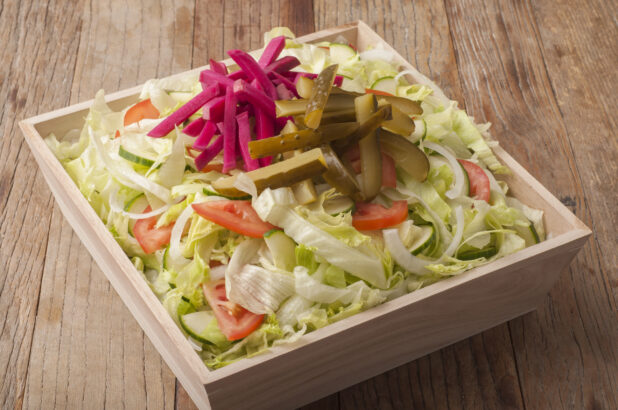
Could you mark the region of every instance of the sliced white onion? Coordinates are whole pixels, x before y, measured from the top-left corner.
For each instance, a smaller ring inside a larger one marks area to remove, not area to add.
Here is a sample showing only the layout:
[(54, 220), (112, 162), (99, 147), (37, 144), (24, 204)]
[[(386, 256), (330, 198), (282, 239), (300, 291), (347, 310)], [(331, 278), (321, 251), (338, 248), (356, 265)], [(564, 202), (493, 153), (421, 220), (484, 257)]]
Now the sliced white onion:
[(364, 60), (384, 60), (392, 63), (395, 59), (395, 55), (390, 51), (382, 49), (371, 49), (373, 50), (368, 50), (360, 53), (360, 58)]
[(463, 173), (463, 169), (450, 149), (435, 143), (427, 141), (423, 143), (424, 147), (431, 149), (445, 157), (449, 163), (454, 174), (454, 182), (452, 187), (446, 192), (446, 196), (451, 199), (454, 199), (464, 195), (464, 181), (465, 177)]
[(169, 252), (173, 262), (178, 263), (186, 263), (191, 262), (182, 256), (180, 245), (180, 241), (186, 224), (192, 216), (194, 211), (192, 206), (188, 205), (179, 216), (176, 221), (172, 229), (170, 240), (170, 245)]
[(416, 75), (416, 72), (412, 70), (406, 70), (399, 72), (394, 78), (395, 81), (397, 81), (403, 76), (408, 75), (408, 74), (413, 76)]
[(200, 352), (202, 351), (202, 347), (190, 336), (188, 336), (187, 340), (191, 346), (195, 351)]
[(209, 275), (211, 281), (215, 281), (224, 278), (227, 267), (227, 265), (220, 265), (210, 269)]
[(387, 248), (397, 263), (408, 271), (417, 274), (424, 274), (430, 272), (424, 267), (427, 265), (433, 263), (433, 261), (422, 259), (414, 255), (406, 248), (402, 242), (397, 229), (385, 229), (383, 232), (384, 241)]
[(110, 173), (125, 185), (139, 191), (148, 191), (166, 203), (171, 203), (171, 197), (170, 190), (160, 185), (153, 182), (135, 171), (129, 167), (124, 167), (114, 162), (105, 149), (99, 137), (95, 136), (94, 132), (90, 126), (88, 128), (90, 137), (94, 144), (101, 159)]
[(171, 204), (166, 204), (159, 208), (155, 210), (151, 211), (147, 213), (134, 213), (128, 212), (124, 210), (124, 204), (120, 204), (117, 199), (118, 187), (117, 187), (110, 192), (110, 206), (111, 210), (115, 212), (136, 220), (141, 219), (145, 219), (162, 214), (170, 208)]
[(257, 198), (257, 188), (253, 180), (245, 173), (239, 173), (236, 178), (234, 185), (235, 188), (252, 196), (252, 198)]
[(233, 275), (234, 272), (240, 271), (244, 265), (251, 263), (253, 259), (257, 256), (259, 250), (263, 242), (262, 239), (253, 238), (242, 241), (236, 248), (230, 259), (225, 272), (226, 284), (226, 296), (230, 299), (230, 281), (227, 280), (229, 275)]
[(294, 293), (294, 279), (288, 274), (284, 274), (270, 271), (256, 265), (246, 264), (239, 270), (226, 273), (226, 288), (229, 283), (230, 291), (228, 297), (229, 300), (240, 305), (251, 312), (258, 314), (270, 314), (275, 312), (279, 307), (282, 302)]
[(463, 210), (461, 206), (457, 206), (454, 210), (456, 219), (456, 230), (452, 240), (448, 247), (440, 259), (441, 260), (448, 256), (448, 257), (452, 256), (462, 240), (464, 228), (464, 214)]

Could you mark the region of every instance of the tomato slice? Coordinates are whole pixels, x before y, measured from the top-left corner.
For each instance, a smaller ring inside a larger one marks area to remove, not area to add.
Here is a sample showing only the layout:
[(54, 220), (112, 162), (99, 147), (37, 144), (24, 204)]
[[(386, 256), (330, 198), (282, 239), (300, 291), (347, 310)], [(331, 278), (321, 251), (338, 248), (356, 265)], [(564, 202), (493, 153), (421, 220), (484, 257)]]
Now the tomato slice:
[[(152, 104), (150, 99), (147, 99), (136, 104), (129, 108), (125, 114), (124, 119), (124, 125), (125, 127), (131, 124), (139, 121), (143, 119), (155, 119), (159, 118), (160, 114), (156, 107)], [(116, 138), (120, 136), (119, 130), (117, 131), (115, 136)]]
[[(174, 223), (158, 228), (154, 228), (158, 219), (158, 215), (156, 215), (149, 218), (136, 220), (133, 229), (133, 233), (136, 239), (146, 254), (150, 254), (170, 243), (171, 234)], [(151, 212), (151, 207), (148, 206), (143, 213)]]
[(490, 197), (490, 182), (488, 177), (482, 168), (470, 161), (459, 159), (458, 161), (461, 163), (468, 176), (470, 187), (470, 196), (475, 196), (478, 200), (483, 200), (489, 203)]
[[(396, 188), (397, 178), (395, 163), (391, 157), (383, 152), (381, 153), (382, 161), (382, 186)], [(361, 172), (360, 153), (358, 145), (355, 145), (343, 155), (349, 160), (354, 171), (358, 174)]]
[(251, 205), (250, 201), (242, 200), (222, 200), (218, 201), (212, 201), (195, 204), (191, 204), (196, 213), (205, 218), (234, 232), (251, 237), (260, 238), (267, 232), (276, 227), (269, 223), (262, 221)]
[(389, 93), (384, 91), (367, 88), (365, 90), (366, 93), (369, 93), (377, 95), (389, 96), (393, 96), (393, 94)]
[(229, 341), (239, 340), (247, 336), (259, 327), (263, 320), (264, 316), (252, 313), (241, 306), (228, 300), (226, 296), (225, 285), (225, 279), (221, 279), (216, 281), (202, 284), (203, 292), (208, 303), (213, 310), (216, 319), (220, 329)]
[(359, 230), (376, 230), (385, 228), (396, 225), (406, 220), (408, 214), (407, 201), (394, 201), (390, 208), (386, 208), (381, 205), (372, 203), (356, 203), (356, 211), (353, 215), (353, 226)]

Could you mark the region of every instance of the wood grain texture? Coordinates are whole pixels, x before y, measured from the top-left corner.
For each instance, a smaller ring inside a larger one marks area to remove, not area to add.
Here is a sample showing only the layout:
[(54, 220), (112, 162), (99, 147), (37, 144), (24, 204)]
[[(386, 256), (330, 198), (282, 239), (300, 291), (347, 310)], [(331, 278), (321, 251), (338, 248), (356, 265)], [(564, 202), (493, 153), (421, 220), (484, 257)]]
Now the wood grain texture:
[[(617, 140), (605, 110), (598, 110), (609, 102), (609, 85), (601, 92), (604, 79), (602, 75), (591, 91), (588, 79), (596, 77), (593, 72), (577, 77), (573, 75), (586, 66), (586, 50), (595, 49), (602, 55), (604, 42), (591, 41), (572, 57), (580, 62), (571, 66), (579, 69), (554, 72), (545, 62), (544, 53), (548, 48), (539, 42), (537, 20), (530, 4), (523, 2), (451, 1), (447, 9), (468, 111), (480, 121), (490, 121), (502, 145), (520, 161), (585, 222), (616, 220), (616, 178)], [(609, 287), (611, 270), (616, 268), (615, 255), (610, 251), (603, 264), (600, 250), (616, 240), (614, 227), (597, 230), (597, 236), (578, 257), (538, 311), (509, 323), (525, 407), (546, 408), (558, 402), (576, 407), (616, 408), (618, 332), (612, 291)], [(554, 8), (538, 11), (557, 19), (544, 27), (563, 27), (567, 29), (586, 26), (566, 17), (576, 15), (585, 21), (590, 5), (574, 7), (563, 5), (562, 20)], [(559, 36), (575, 50), (577, 46), (568, 31)], [(590, 186), (592, 176), (606, 184), (604, 188)], [(462, 18), (471, 9), (479, 10), (471, 20)], [(565, 98), (573, 89), (578, 90), (577, 97)], [(609, 65), (601, 59), (595, 70)], [(590, 124), (595, 124), (594, 136), (590, 134)], [(551, 81), (551, 74), (561, 79)], [(565, 375), (556, 380), (555, 374)], [(606, 144), (608, 149), (598, 149)], [(602, 30), (595, 35), (602, 37)]]
[(611, 1), (524, 2), (448, 0), (444, 2), (414, 1), (262, 1), (249, 3), (240, 1), (152, 2), (21, 2), (0, 0), (0, 102), (0, 237), (0, 349), (0, 407), (65, 408), (102, 407), (192, 408), (192, 403), (120, 301), (58, 211), (15, 127), (15, 120), (90, 98), (100, 86), (111, 92), (148, 79), (206, 64), (209, 57), (222, 58), (226, 49), (235, 47), (251, 49), (261, 46), (262, 32), (275, 25), (289, 25), (298, 35), (362, 18), (408, 59), (481, 120), (493, 121), (493, 135), (525, 166), (595, 230), (595, 238), (559, 282), (538, 312), (519, 318), (321, 400), (305, 408), (618, 408), (616, 295), (618, 284), (615, 253), (616, 199), (616, 121), (610, 114), (616, 107), (616, 4)]
[[(24, 407), (29, 408), (106, 408), (173, 408), (175, 399), (175, 381), (173, 375), (110, 285), (55, 205), (51, 226), (32, 348)], [(100, 87), (110, 92), (137, 84), (150, 78), (164, 76), (190, 68), (193, 2), (177, 2), (172, 9), (166, 3), (148, 2), (128, 11), (124, 2), (96, 2), (85, 4), (81, 17), (83, 34), (75, 44), (79, 45), (70, 95), (72, 103), (91, 98)], [(142, 18), (146, 10), (153, 18)]]

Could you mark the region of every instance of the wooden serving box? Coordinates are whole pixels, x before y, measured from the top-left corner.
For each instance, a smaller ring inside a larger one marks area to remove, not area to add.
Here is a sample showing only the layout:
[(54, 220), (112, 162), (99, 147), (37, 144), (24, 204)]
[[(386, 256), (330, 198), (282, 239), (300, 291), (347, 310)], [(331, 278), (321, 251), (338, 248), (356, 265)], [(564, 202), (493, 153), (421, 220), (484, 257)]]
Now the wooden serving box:
[[(439, 282), (308, 334), (292, 345), (278, 346), (265, 353), (213, 371), (208, 370), (142, 277), (129, 260), (43, 140), (51, 131), (60, 136), (70, 129), (81, 128), (92, 100), (21, 121), (20, 127), (63, 213), (131, 312), (199, 408), (230, 409), (292, 408), (308, 403), (535, 309), (592, 232), (507, 153), (498, 146), (494, 150), (499, 159), (513, 171), (506, 179), (512, 194), (526, 204), (544, 211), (546, 228), (550, 239), (488, 264)], [(403, 69), (415, 69), (362, 21), (298, 38), (304, 42), (331, 41), (341, 35), (361, 51), (378, 44), (395, 53)], [(107, 99), (113, 109), (119, 110), (136, 101), (141, 90), (140, 86), (108, 95)], [(410, 81), (428, 84), (429, 79), (420, 74), (411, 76)]]

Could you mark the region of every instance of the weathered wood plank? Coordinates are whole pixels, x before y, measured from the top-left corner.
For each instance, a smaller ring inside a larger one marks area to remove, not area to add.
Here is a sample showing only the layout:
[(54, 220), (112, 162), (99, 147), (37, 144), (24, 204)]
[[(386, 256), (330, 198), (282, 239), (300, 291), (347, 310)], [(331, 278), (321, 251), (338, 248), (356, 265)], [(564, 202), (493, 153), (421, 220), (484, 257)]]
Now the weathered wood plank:
[[(70, 40), (81, 30), (81, 6), (67, 1), (39, 3), (5, 1), (0, 3), (0, 88), (0, 183), (0, 283), (0, 408), (20, 407), (22, 403), (46, 249), (46, 243), (53, 203), (50, 192), (33, 163), (33, 159), (17, 127), (17, 122), (24, 118), (68, 104), (71, 81), (64, 81), (72, 76), (78, 45)], [(55, 42), (40, 42), (41, 38), (54, 38)], [(60, 53), (57, 45), (63, 46)]]
[[(509, 152), (561, 199), (585, 222), (616, 220), (615, 199), (607, 201), (607, 194), (615, 196), (616, 140), (610, 132), (612, 121), (602, 107), (614, 96), (607, 77), (595, 73), (611, 73), (617, 50), (603, 39), (596, 50), (597, 38), (611, 38), (610, 19), (603, 20), (606, 29), (596, 26), (589, 38), (583, 22), (601, 22), (593, 16), (603, 11), (602, 4), (573, 6), (572, 2), (562, 2), (560, 12), (551, 4), (539, 5), (537, 12), (542, 22), (538, 27), (530, 5), (523, 2), (451, 1), (447, 6), (467, 108), (481, 121), (492, 121), (494, 133)], [(601, 250), (615, 242), (615, 229), (598, 230), (600, 245), (586, 246), (538, 312), (512, 321), (510, 327), (526, 408), (545, 408), (555, 406), (581, 408), (616, 408), (618, 331), (609, 283), (613, 280), (603, 270), (615, 268), (615, 255), (604, 256)], [(570, 50), (570, 62), (558, 64), (558, 51)], [(539, 44), (539, 26), (545, 35), (548, 44)], [(594, 57), (595, 65), (583, 71)], [(591, 123), (596, 135), (590, 136)], [(477, 10), (472, 16), (467, 10)]]
[[(39, 305), (30, 361), (30, 368), (24, 405), (29, 408), (173, 408), (175, 399), (175, 378), (132, 317), (59, 211), (54, 207)], [(91, 98), (100, 87), (111, 92), (141, 83), (149, 78), (160, 77), (189, 69), (191, 65), (193, 3), (189, 1), (176, 2), (172, 8), (166, 3), (149, 1), (128, 9), (125, 3), (112, 1), (108, 3), (93, 2), (85, 6), (78, 54), (71, 96), (72, 103)]]
[[(523, 408), (516, 368), (507, 325), (502, 325), (495, 328), (345, 390), (340, 393), (341, 408), (359, 409), (366, 408), (476, 408), (484, 402), (488, 407), (503, 408)], [(463, 106), (467, 101), (463, 96), (445, 9), (441, 2), (383, 2), (315, 1), (315, 19), (319, 29), (361, 19), (373, 28), (387, 41), (422, 72), (435, 80), (448, 96), (461, 102)]]

